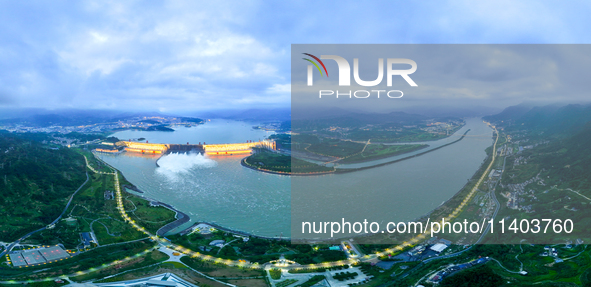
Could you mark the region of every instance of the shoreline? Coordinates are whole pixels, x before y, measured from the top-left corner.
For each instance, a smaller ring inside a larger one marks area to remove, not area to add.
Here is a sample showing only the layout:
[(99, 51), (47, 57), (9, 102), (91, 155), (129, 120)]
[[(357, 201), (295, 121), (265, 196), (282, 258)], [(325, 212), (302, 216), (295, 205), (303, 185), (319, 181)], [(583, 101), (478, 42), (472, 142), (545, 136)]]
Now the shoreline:
[(284, 172), (274, 171), (256, 168), (249, 165), (245, 162), (246, 158), (245, 158), (241, 160), (241, 165), (247, 168), (257, 171), (265, 173), (280, 175), (287, 176), (309, 176), (318, 175), (331, 174), (336, 173), (336, 170), (330, 171), (319, 172), (311, 173), (298, 173)]
[[(190, 221), (191, 220), (190, 216), (182, 212), (171, 205), (166, 203), (149, 198), (145, 196), (130, 193), (135, 196), (139, 197), (150, 202), (150, 205), (154, 207), (160, 206), (168, 209), (175, 212), (175, 220), (169, 223), (168, 223), (161, 227), (156, 231), (156, 235), (160, 236), (164, 236), (164, 234)], [(141, 190), (134, 185), (130, 183), (131, 187), (126, 184), (121, 186), (123, 187), (142, 194), (145, 194), (145, 192)], [(127, 190), (125, 192), (129, 193)]]
[(218, 224), (204, 221), (197, 221), (197, 222), (181, 231), (176, 234), (178, 234), (185, 235), (189, 233), (189, 231), (195, 227), (200, 224), (205, 224), (215, 228), (221, 231), (234, 234), (241, 236), (252, 237), (271, 240), (291, 240), (291, 238), (289, 237), (274, 237), (257, 235), (243, 231), (235, 230), (230, 228), (224, 227)]

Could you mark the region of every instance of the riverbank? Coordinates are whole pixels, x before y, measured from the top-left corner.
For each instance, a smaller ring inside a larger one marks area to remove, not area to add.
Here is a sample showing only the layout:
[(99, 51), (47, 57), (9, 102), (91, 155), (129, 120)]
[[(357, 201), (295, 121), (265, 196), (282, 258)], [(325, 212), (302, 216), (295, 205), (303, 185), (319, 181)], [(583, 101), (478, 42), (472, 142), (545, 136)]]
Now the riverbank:
[[(190, 217), (186, 214), (180, 211), (174, 207), (168, 204), (146, 197), (142, 195), (133, 195), (150, 202), (150, 205), (154, 207), (160, 206), (175, 212), (175, 221), (169, 223), (159, 228), (155, 233), (159, 236), (163, 236), (168, 232), (190, 221)], [(134, 185), (130, 183), (131, 184), (124, 184), (122, 185), (124, 188), (132, 190), (139, 193), (145, 193)]]
[(193, 228), (194, 228), (200, 224), (203, 224), (208, 225), (217, 229), (224, 232), (230, 233), (241, 236), (258, 238), (262, 239), (273, 240), (290, 240), (290, 238), (288, 237), (274, 237), (262, 236), (249, 233), (228, 228), (222, 226), (217, 224), (203, 221), (200, 221), (195, 223), (189, 227), (179, 232), (178, 233), (178, 234), (183, 235), (185, 235), (191, 232)]
[(288, 176), (302, 176), (319, 175), (330, 174), (335, 173), (335, 170), (329, 171), (312, 172), (306, 173), (299, 173), (287, 172), (275, 171), (264, 169), (254, 166), (250, 165), (246, 162), (246, 158), (245, 158), (241, 160), (241, 165), (247, 168), (261, 172), (272, 174)]

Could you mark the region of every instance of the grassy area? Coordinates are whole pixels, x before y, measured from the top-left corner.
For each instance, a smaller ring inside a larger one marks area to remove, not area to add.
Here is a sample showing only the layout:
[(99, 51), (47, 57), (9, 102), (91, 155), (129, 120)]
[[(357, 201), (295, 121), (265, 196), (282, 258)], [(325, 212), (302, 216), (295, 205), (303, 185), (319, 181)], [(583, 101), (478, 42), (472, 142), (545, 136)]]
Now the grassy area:
[(96, 159), (90, 150), (77, 148), (78, 149), (73, 149), (73, 150), (82, 155), (86, 157), (90, 166), (94, 168), (97, 171), (101, 172), (112, 173), (113, 171), (112, 169), (101, 161)]
[(86, 281), (94, 279), (102, 278), (124, 272), (152, 265), (169, 259), (169, 256), (159, 251), (153, 251), (147, 254), (122, 263), (114, 266), (86, 274), (74, 277), (69, 277), (73, 280), (79, 282)]
[(348, 141), (343, 141), (336, 139), (323, 139), (321, 143), (313, 144), (306, 148), (307, 151), (319, 154), (321, 155), (342, 158), (361, 152), (366, 144)]
[[(206, 255), (227, 259), (236, 260), (246, 260), (252, 262), (265, 263), (272, 260), (277, 260), (283, 254), (286, 259), (295, 261), (301, 264), (313, 264), (325, 262), (336, 261), (346, 259), (344, 252), (340, 251), (328, 250), (329, 245), (320, 246), (320, 248), (313, 248), (309, 245), (305, 244), (291, 244), (291, 242), (286, 240), (281, 240), (263, 239), (254, 237), (250, 237), (248, 241), (244, 241), (224, 232), (217, 231), (209, 235), (203, 235), (196, 233), (182, 236), (180, 235), (167, 236), (173, 243), (200, 253)], [(209, 243), (214, 240), (223, 240), (230, 243), (225, 247), (220, 250), (220, 247), (209, 246)]]
[(95, 281), (97, 283), (103, 283), (123, 281), (141, 278), (143, 278), (157, 274), (172, 273), (189, 282), (198, 286), (227, 287), (227, 285), (206, 278), (185, 267), (179, 268), (167, 263), (163, 263), (151, 266), (135, 269), (103, 280)]
[(170, 267), (180, 269), (187, 269), (187, 266), (182, 263), (174, 261), (167, 261), (161, 264), (163, 265), (161, 266), (166, 267)]
[(150, 202), (142, 198), (129, 194), (125, 197), (124, 204), (125, 208), (128, 212), (128, 215), (141, 226), (146, 228), (151, 233), (155, 234), (158, 229), (167, 224), (176, 220), (175, 217), (175, 212), (167, 208), (160, 206), (150, 206)]
[(336, 272), (333, 276), (333, 278), (339, 281), (341, 281), (353, 279), (358, 276), (358, 273), (354, 272), (350, 272), (346, 271), (347, 272)]
[(386, 130), (378, 128), (372, 129), (357, 129), (350, 132), (349, 137), (350, 139), (358, 141), (366, 141), (370, 138), (372, 142), (381, 142), (385, 143), (402, 142), (430, 141), (444, 138), (460, 129), (463, 126), (454, 126), (449, 131), (429, 132), (416, 128), (396, 130)]
[(291, 269), (287, 272), (295, 274), (304, 273), (315, 273), (324, 272), (328, 269), (324, 268), (309, 268), (305, 269)]
[(181, 261), (188, 266), (203, 273), (213, 277), (220, 278), (226, 277), (230, 278), (241, 277), (250, 277), (265, 276), (265, 270), (253, 269), (249, 269), (237, 267), (232, 267), (221, 264), (211, 263), (213, 262), (204, 261), (194, 258), (186, 257), (182, 257)]
[(428, 145), (415, 144), (403, 145), (394, 145), (372, 144), (368, 144), (363, 152), (356, 154), (348, 157), (339, 161), (341, 163), (350, 163), (361, 162), (380, 159), (394, 156), (414, 151), (420, 149), (428, 147)]
[(273, 268), (275, 269), (269, 269), (268, 271), (271, 278), (271, 279), (276, 280), (280, 279), (282, 274), (281, 270), (279, 269)]

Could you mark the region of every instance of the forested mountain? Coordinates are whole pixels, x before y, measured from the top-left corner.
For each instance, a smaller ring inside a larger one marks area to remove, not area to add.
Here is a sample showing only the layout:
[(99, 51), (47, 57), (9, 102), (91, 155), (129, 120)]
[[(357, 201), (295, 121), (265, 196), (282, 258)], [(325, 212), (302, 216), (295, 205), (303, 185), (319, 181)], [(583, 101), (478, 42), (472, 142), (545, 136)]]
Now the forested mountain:
[(11, 241), (28, 232), (50, 223), (62, 212), (68, 197), (86, 180), (84, 160), (81, 155), (67, 148), (51, 149), (34, 140), (26, 139), (14, 134), (0, 133), (0, 241)]
[(503, 112), (495, 115), (484, 117), (485, 120), (493, 122), (498, 126), (503, 127), (508, 131), (526, 130), (533, 134), (546, 135), (560, 137), (568, 137), (582, 130), (586, 123), (591, 121), (591, 105), (586, 105), (572, 104), (561, 106), (553, 105), (538, 107), (515, 106), (506, 108)]
[[(540, 169), (544, 169), (551, 176), (553, 184), (557, 184), (564, 188), (570, 188), (578, 190), (591, 190), (591, 181), (588, 176), (591, 165), (591, 105), (573, 105), (532, 107), (519, 106), (509, 107), (499, 114), (483, 118), (501, 127), (516, 140), (530, 139), (529, 143), (534, 144), (535, 142), (542, 143), (535, 148), (522, 151), (522, 157), (530, 159), (531, 163), (538, 164)], [(519, 145), (529, 145), (524, 142)]]
[(552, 176), (568, 187), (578, 190), (591, 190), (591, 180), (589, 177), (591, 166), (591, 122), (588, 122), (580, 132), (570, 138), (563, 140), (554, 142), (543, 148), (539, 151), (541, 155), (539, 159), (541, 167), (552, 172)]

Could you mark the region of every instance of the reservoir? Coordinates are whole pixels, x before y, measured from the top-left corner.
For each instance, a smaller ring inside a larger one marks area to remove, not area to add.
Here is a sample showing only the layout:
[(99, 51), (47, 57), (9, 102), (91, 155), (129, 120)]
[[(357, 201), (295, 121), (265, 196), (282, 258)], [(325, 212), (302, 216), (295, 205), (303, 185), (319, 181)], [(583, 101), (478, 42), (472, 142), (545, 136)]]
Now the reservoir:
[[(182, 227), (187, 227), (197, 221), (211, 222), (232, 229), (263, 236), (290, 237), (292, 213), (295, 219), (325, 221), (346, 217), (352, 221), (363, 218), (381, 220), (410, 220), (424, 215), (458, 192), (479, 167), (486, 156), (485, 149), (493, 144), (492, 130), (479, 119), (467, 119), (466, 125), (449, 138), (427, 143), (430, 149), (457, 139), (469, 129), (467, 137), (458, 142), (426, 154), (391, 164), (349, 173), (293, 177), (263, 173), (241, 166), (240, 161), (244, 156), (213, 156), (207, 157), (197, 154), (169, 154), (161, 157), (126, 152), (118, 155), (98, 154), (102, 159), (121, 171), (126, 178), (144, 192), (143, 196), (170, 204), (191, 217), (191, 222)], [(213, 120), (203, 125), (192, 127), (174, 127), (174, 132), (120, 130), (112, 135), (124, 140), (143, 137), (151, 143), (195, 144), (204, 142), (208, 144), (237, 143), (263, 139), (274, 133), (251, 128), (255, 123), (221, 120)]]

